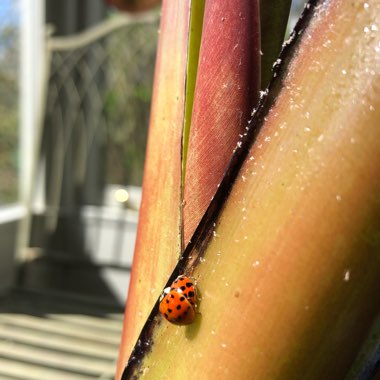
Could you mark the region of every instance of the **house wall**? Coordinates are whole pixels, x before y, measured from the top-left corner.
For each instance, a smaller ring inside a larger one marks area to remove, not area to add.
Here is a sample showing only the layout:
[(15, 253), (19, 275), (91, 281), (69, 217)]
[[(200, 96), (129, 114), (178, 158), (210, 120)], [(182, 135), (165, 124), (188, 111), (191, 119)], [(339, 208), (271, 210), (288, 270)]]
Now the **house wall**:
[(18, 227), (20, 221), (24, 214), (24, 209), (20, 206), (13, 206), (3, 207), (0, 210), (0, 294), (5, 292), (15, 283), (15, 255), (14, 255), (16, 243)]

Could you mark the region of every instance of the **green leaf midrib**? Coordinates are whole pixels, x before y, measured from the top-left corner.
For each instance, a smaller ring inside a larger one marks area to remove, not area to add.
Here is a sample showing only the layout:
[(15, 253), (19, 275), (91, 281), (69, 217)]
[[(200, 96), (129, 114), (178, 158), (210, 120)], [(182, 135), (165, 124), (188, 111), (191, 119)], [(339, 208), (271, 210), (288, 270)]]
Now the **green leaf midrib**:
[(203, 26), (203, 21), (205, 4), (205, 0), (192, 0), (191, 2), (189, 34), (188, 51), (188, 57), (186, 75), (185, 104), (184, 123), (183, 127), (182, 150), (182, 189), (185, 183), (186, 166), (189, 140), (191, 121), (194, 98), (196, 81), (198, 66), (202, 32)]

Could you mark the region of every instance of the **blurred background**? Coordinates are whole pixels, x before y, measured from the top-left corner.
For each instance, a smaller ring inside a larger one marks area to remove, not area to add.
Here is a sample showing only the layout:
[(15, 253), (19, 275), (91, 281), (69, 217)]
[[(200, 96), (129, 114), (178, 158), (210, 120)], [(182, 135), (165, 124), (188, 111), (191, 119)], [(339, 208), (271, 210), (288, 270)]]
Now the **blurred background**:
[(159, 18), (159, 9), (135, 15), (120, 13), (104, 0), (1, 0), (0, 5), (0, 290), (0, 378), (19, 379), (80, 379), (113, 378), (122, 322), (122, 314), (128, 287), (141, 193), (141, 188)]
[[(0, 379), (112, 379), (120, 336), (123, 308), (127, 294), (139, 209), (145, 150), (159, 22), (159, 9), (133, 15), (119, 12), (107, 0), (0, 0), (0, 301)], [(304, 0), (294, 1), (289, 24), (289, 31), (303, 8)]]

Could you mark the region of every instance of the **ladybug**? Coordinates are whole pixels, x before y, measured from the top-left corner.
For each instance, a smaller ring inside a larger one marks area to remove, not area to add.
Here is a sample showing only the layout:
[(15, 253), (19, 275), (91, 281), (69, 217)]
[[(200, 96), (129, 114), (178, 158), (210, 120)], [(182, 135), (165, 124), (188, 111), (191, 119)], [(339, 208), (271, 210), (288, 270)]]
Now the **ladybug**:
[(182, 275), (172, 282), (170, 289), (172, 291), (176, 291), (184, 295), (195, 308), (197, 294), (196, 296), (196, 289), (194, 284), (192, 280), (187, 277), (183, 275)]
[(186, 325), (190, 324), (194, 321), (196, 314), (196, 290), (194, 284), (188, 277), (181, 275), (169, 287), (164, 290), (160, 298), (160, 302), (159, 309), (164, 318), (170, 322), (177, 325)]

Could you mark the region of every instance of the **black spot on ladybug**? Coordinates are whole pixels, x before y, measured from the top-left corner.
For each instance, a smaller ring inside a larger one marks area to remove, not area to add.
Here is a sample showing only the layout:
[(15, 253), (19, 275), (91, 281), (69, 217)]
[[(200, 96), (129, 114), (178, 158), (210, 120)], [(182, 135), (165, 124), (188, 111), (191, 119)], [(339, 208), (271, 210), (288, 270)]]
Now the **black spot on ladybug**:
[(194, 285), (190, 282), (187, 282), (186, 285), (186, 287), (191, 287)]
[(188, 312), (186, 310), (184, 313), (184, 316), (187, 316)]
[(180, 300), (182, 303), (185, 299), (185, 297), (181, 296), (180, 299)]
[(181, 286), (180, 289), (183, 291), (186, 289), (185, 286)]
[(168, 318), (168, 314), (165, 313), (164, 315), (167, 320)]
[(181, 309), (181, 305), (177, 305), (176, 308), (178, 310), (180, 310)]
[(171, 313), (172, 313), (172, 309), (168, 308), (168, 312)]
[(169, 303), (169, 301), (170, 300), (166, 299), (166, 303)]
[(188, 293), (188, 297), (192, 298), (193, 296), (194, 298), (194, 294), (195, 295), (193, 291), (191, 291)]
[(174, 298), (174, 295), (172, 294), (169, 296), (172, 298)]

